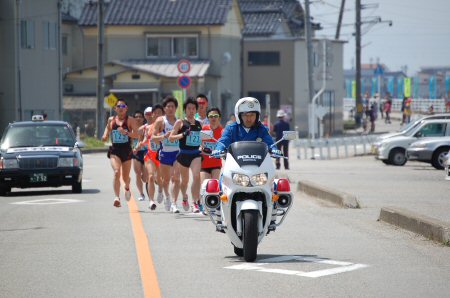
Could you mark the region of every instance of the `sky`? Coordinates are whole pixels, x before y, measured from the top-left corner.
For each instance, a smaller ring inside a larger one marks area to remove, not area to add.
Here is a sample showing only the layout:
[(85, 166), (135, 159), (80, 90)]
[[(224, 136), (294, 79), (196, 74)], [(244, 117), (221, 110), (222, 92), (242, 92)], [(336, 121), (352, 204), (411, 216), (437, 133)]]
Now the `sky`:
[[(363, 21), (380, 17), (384, 21), (392, 21), (392, 27), (387, 22), (372, 25), (366, 24), (362, 26), (362, 56), (361, 63), (379, 62), (384, 64), (392, 71), (400, 71), (406, 66), (407, 75), (412, 76), (422, 67), (437, 66), (445, 66), (450, 67), (450, 0), (429, 0), (425, 1), (411, 0), (361, 0), (361, 4), (369, 6), (361, 11), (361, 17)], [(318, 38), (325, 37), (334, 39), (341, 0), (310, 0), (310, 10), (313, 21), (321, 23), (324, 29), (315, 33)], [(355, 0), (346, 0), (344, 14), (342, 23), (340, 39), (348, 42), (344, 45), (344, 68), (349, 69), (355, 66), (355, 37), (351, 35), (355, 30)], [(305, 0), (300, 0), (303, 6)]]

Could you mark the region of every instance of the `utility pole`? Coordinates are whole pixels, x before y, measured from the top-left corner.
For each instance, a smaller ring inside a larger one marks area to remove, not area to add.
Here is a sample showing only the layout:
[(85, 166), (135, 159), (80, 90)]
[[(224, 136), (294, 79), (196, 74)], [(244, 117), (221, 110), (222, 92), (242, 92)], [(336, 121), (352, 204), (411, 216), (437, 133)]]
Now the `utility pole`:
[(335, 39), (337, 40), (339, 39), (341, 26), (343, 15), (345, 4), (345, 0), (341, 0), (340, 12), (339, 13), (338, 22), (336, 30)]
[(104, 0), (99, 0), (97, 10), (98, 21), (97, 25), (98, 29), (98, 42), (97, 65), (97, 70), (98, 74), (97, 79), (97, 118), (97, 130), (96, 137), (100, 139), (104, 128), (104, 117), (103, 113), (104, 97), (104, 77), (103, 58), (104, 36)]
[[(305, 0), (305, 14), (304, 18), (305, 28), (306, 50), (307, 56), (307, 61), (308, 83), (309, 107), (308, 120), (309, 118), (309, 130), (310, 134), (313, 130), (312, 126), (315, 121), (312, 120), (316, 117), (312, 114), (312, 108), (314, 93), (313, 70), (313, 57), (312, 46), (311, 35), (312, 31), (310, 19), (309, 0)], [(313, 138), (314, 136), (309, 135)]]
[(355, 96), (356, 106), (355, 121), (358, 128), (361, 124), (361, 122), (363, 111), (362, 101), (361, 94), (361, 0), (356, 0), (356, 20), (355, 24), (356, 34), (355, 32), (356, 38), (356, 74), (355, 81), (356, 88)]

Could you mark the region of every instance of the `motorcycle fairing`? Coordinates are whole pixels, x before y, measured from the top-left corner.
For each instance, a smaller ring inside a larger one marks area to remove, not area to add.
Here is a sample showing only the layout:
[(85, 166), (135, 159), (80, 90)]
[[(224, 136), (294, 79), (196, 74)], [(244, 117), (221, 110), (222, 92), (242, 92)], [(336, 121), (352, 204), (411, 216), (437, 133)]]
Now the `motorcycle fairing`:
[(240, 167), (251, 165), (255, 165), (260, 167), (268, 153), (268, 148), (266, 144), (262, 142), (250, 141), (243, 141), (239, 142), (236, 142), (230, 145), (228, 151), (236, 161)]

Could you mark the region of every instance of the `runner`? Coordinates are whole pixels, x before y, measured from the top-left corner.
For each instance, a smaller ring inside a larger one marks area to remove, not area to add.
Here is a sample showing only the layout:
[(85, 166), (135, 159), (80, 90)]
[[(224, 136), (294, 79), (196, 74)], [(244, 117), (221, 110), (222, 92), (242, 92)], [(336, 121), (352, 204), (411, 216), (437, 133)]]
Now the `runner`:
[(158, 186), (158, 191), (157, 202), (162, 204), (163, 198), (163, 192), (161, 176), (160, 169), (160, 163), (158, 159), (158, 152), (160, 148), (160, 143), (155, 143), (151, 138), (153, 131), (154, 124), (156, 119), (164, 114), (162, 105), (157, 104), (153, 107), (147, 107), (144, 113), (147, 123), (144, 139), (142, 143), (146, 145), (149, 148), (145, 157), (144, 158), (145, 162), (145, 166), (147, 170), (148, 174), (148, 179), (146, 184), (147, 192), (149, 199), (149, 207), (151, 210), (155, 210), (157, 206), (153, 200), (155, 191), (155, 182)]
[(172, 196), (176, 202), (179, 193), (180, 185), (179, 169), (178, 164), (176, 161), (176, 157), (179, 151), (179, 141), (177, 140), (170, 142), (168, 138), (173, 127), (177, 119), (176, 119), (175, 114), (178, 104), (177, 100), (171, 96), (167, 96), (163, 101), (163, 106), (165, 115), (158, 118), (155, 123), (153, 129), (152, 140), (156, 143), (162, 142), (162, 147), (159, 152), (159, 157), (161, 173), (162, 183), (165, 195), (165, 199), (164, 202), (166, 210), (175, 213), (179, 213), (176, 204), (171, 203), (171, 197), (169, 191), (169, 185), (171, 181), (173, 182)]
[(147, 181), (148, 177), (147, 171), (144, 165), (144, 157), (147, 152), (147, 146), (140, 146), (140, 142), (142, 142), (144, 135), (146, 124), (144, 124), (144, 114), (140, 111), (136, 111), (134, 114), (135, 121), (139, 127), (138, 132), (138, 138), (133, 138), (133, 153), (132, 157), (133, 161), (133, 168), (135, 173), (136, 179), (136, 186), (140, 194), (138, 198), (139, 201), (144, 201), (145, 197), (143, 189), (143, 184)]
[[(201, 153), (199, 149), (201, 142), (200, 132), (202, 128), (200, 121), (194, 119), (197, 111), (198, 105), (194, 98), (190, 97), (184, 102), (183, 109), (186, 115), (185, 120), (177, 120), (169, 137), (169, 141), (179, 141), (180, 152), (177, 156), (177, 161), (179, 165), (181, 177), (181, 182), (180, 186), (183, 199), (182, 205), (185, 211), (189, 210), (189, 206), (187, 193), (187, 189), (189, 181), (189, 168), (193, 176), (193, 181), (191, 187), (192, 200), (193, 202), (192, 210), (195, 214), (199, 212), (200, 190)], [(176, 198), (174, 198), (174, 204), (176, 204)]]
[[(213, 131), (213, 136), (216, 140), (208, 139), (202, 141), (202, 147), (208, 149), (212, 152), (215, 148), (217, 144), (217, 140), (221, 137), (223, 130), (223, 128), (220, 123), (221, 117), (221, 113), (219, 108), (213, 108), (209, 109), (207, 113), (210, 124), (208, 125), (203, 125), (202, 130), (209, 131)], [(200, 174), (202, 183), (206, 179), (219, 179), (222, 165), (222, 159), (212, 158), (208, 155), (204, 154), (202, 156), (202, 163), (201, 170)]]
[(195, 119), (201, 122), (202, 126), (203, 125), (209, 124), (209, 121), (207, 117), (208, 101), (208, 99), (206, 95), (202, 94), (198, 94), (196, 98), (196, 100), (198, 104), (198, 109), (197, 107), (198, 112), (195, 116)]
[(127, 116), (127, 111), (128, 109), (126, 103), (123, 99), (119, 99), (114, 109), (117, 114), (118, 115), (109, 117), (104, 133), (101, 141), (106, 142), (110, 136), (112, 144), (109, 148), (107, 156), (109, 158), (114, 172), (113, 187), (115, 195), (114, 204), (115, 207), (121, 207), (120, 196), (120, 178), (122, 178), (124, 185), (125, 197), (128, 201), (131, 197), (131, 193), (129, 187), (130, 181), (131, 159), (132, 153), (131, 142), (131, 138), (135, 138), (139, 135), (137, 133), (138, 127), (134, 118)]

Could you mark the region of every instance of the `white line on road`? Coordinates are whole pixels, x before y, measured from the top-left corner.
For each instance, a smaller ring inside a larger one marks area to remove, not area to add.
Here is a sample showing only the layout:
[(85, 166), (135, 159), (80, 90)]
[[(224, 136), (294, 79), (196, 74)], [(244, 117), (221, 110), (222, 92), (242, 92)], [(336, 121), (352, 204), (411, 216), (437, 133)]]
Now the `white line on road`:
[(71, 199), (62, 199), (51, 198), (47, 199), (33, 200), (28, 201), (14, 202), (9, 204), (26, 205), (42, 205), (61, 204), (76, 203), (83, 202), (83, 200)]
[[(261, 260), (259, 263), (246, 263), (225, 267), (225, 269), (242, 270), (253, 271), (291, 275), (295, 275), (303, 277), (316, 278), (335, 274), (347, 272), (368, 267), (368, 265), (362, 264), (356, 264), (348, 262), (339, 261), (308, 256), (281, 256)], [(340, 266), (326, 269), (307, 272), (302, 271), (270, 268), (263, 267), (270, 264), (287, 262), (288, 261), (298, 261), (310, 263), (333, 265)]]

